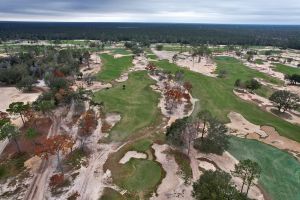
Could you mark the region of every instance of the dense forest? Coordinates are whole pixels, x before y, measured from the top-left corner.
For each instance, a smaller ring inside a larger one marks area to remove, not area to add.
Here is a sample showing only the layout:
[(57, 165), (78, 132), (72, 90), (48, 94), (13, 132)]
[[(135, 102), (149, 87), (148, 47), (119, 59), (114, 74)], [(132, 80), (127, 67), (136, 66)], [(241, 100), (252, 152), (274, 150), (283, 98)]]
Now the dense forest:
[(268, 45), (279, 46), (285, 48), (289, 48), (300, 49), (300, 26), (261, 25), (224, 25), (202, 24), (164, 24), (142, 23), (62, 23), (18, 22), (0, 22), (0, 39), (4, 41), (12, 39), (31, 39), (35, 40), (39, 39), (43, 40), (78, 39), (93, 39), (105, 41), (124, 41), (131, 40), (147, 42), (185, 43), (188, 44), (202, 44), (206, 43), (213, 44), (226, 44), (253, 45)]

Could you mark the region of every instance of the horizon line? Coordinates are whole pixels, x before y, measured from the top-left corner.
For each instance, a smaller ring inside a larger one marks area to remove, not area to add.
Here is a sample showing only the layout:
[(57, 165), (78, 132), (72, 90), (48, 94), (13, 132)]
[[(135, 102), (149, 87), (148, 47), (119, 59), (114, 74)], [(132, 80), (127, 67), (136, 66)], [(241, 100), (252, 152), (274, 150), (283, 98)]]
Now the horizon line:
[(60, 21), (30, 21), (6, 20), (0, 20), (0, 23), (124, 23), (143, 24), (182, 24), (209, 25), (249, 25), (268, 26), (300, 26), (300, 24), (283, 24), (277, 23), (279, 24), (271, 23), (215, 23), (195, 22), (141, 22), (129, 21), (125, 22), (119, 21), (110, 21), (112, 22), (104, 21)]

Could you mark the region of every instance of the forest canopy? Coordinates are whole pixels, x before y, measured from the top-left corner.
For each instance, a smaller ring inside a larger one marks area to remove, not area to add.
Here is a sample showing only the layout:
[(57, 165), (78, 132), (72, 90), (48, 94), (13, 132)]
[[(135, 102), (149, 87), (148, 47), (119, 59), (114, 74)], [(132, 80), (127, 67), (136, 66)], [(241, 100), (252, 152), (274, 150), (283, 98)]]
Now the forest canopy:
[(132, 41), (158, 43), (172, 43), (195, 44), (222, 44), (226, 45), (230, 44), (243, 45), (265, 45), (278, 46), (284, 48), (289, 48), (300, 49), (300, 26), (292, 25), (227, 25), (205, 24), (174, 24), (152, 23), (70, 23), (14, 22), (0, 22), (0, 39), (3, 41), (15, 39), (46, 40), (85, 39), (108, 41)]

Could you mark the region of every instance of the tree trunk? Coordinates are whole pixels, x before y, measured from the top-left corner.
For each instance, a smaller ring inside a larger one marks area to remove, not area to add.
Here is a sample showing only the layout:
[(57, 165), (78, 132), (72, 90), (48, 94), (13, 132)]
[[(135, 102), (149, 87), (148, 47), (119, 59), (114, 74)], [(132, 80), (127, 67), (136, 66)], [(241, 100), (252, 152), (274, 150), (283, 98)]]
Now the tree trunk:
[(21, 153), (20, 147), (16, 139), (14, 137), (13, 141), (14, 141), (17, 148), (18, 153)]
[(247, 188), (246, 196), (247, 195), (248, 197), (248, 193), (250, 188), (251, 183), (250, 183)]
[(204, 137), (204, 134), (206, 125), (206, 121), (204, 121), (204, 125), (203, 126), (201, 139), (205, 138)]
[(22, 120), (24, 126), (25, 122), (25, 121), (22, 114), (20, 112), (20, 116)]
[(63, 175), (63, 173), (64, 173), (62, 165), (61, 166), (60, 155), (58, 151), (57, 153), (57, 157), (58, 167)]
[(243, 179), (242, 188), (241, 186), (241, 191), (240, 191), (242, 194), (243, 190), (245, 183), (245, 179)]

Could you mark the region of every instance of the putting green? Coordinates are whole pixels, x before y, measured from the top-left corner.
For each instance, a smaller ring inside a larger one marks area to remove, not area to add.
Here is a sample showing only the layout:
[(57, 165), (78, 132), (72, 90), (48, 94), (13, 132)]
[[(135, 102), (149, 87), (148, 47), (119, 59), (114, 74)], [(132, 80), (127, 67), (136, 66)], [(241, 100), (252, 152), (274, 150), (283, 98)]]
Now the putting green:
[(282, 151), (278, 149), (255, 140), (242, 139), (235, 137), (231, 137), (230, 142), (230, 146), (229, 151), (236, 159), (241, 160), (250, 159), (256, 161), (260, 165), (262, 169), (262, 173), (259, 182), (270, 196), (274, 200), (300, 200), (300, 163), (293, 156), (286, 152)]

